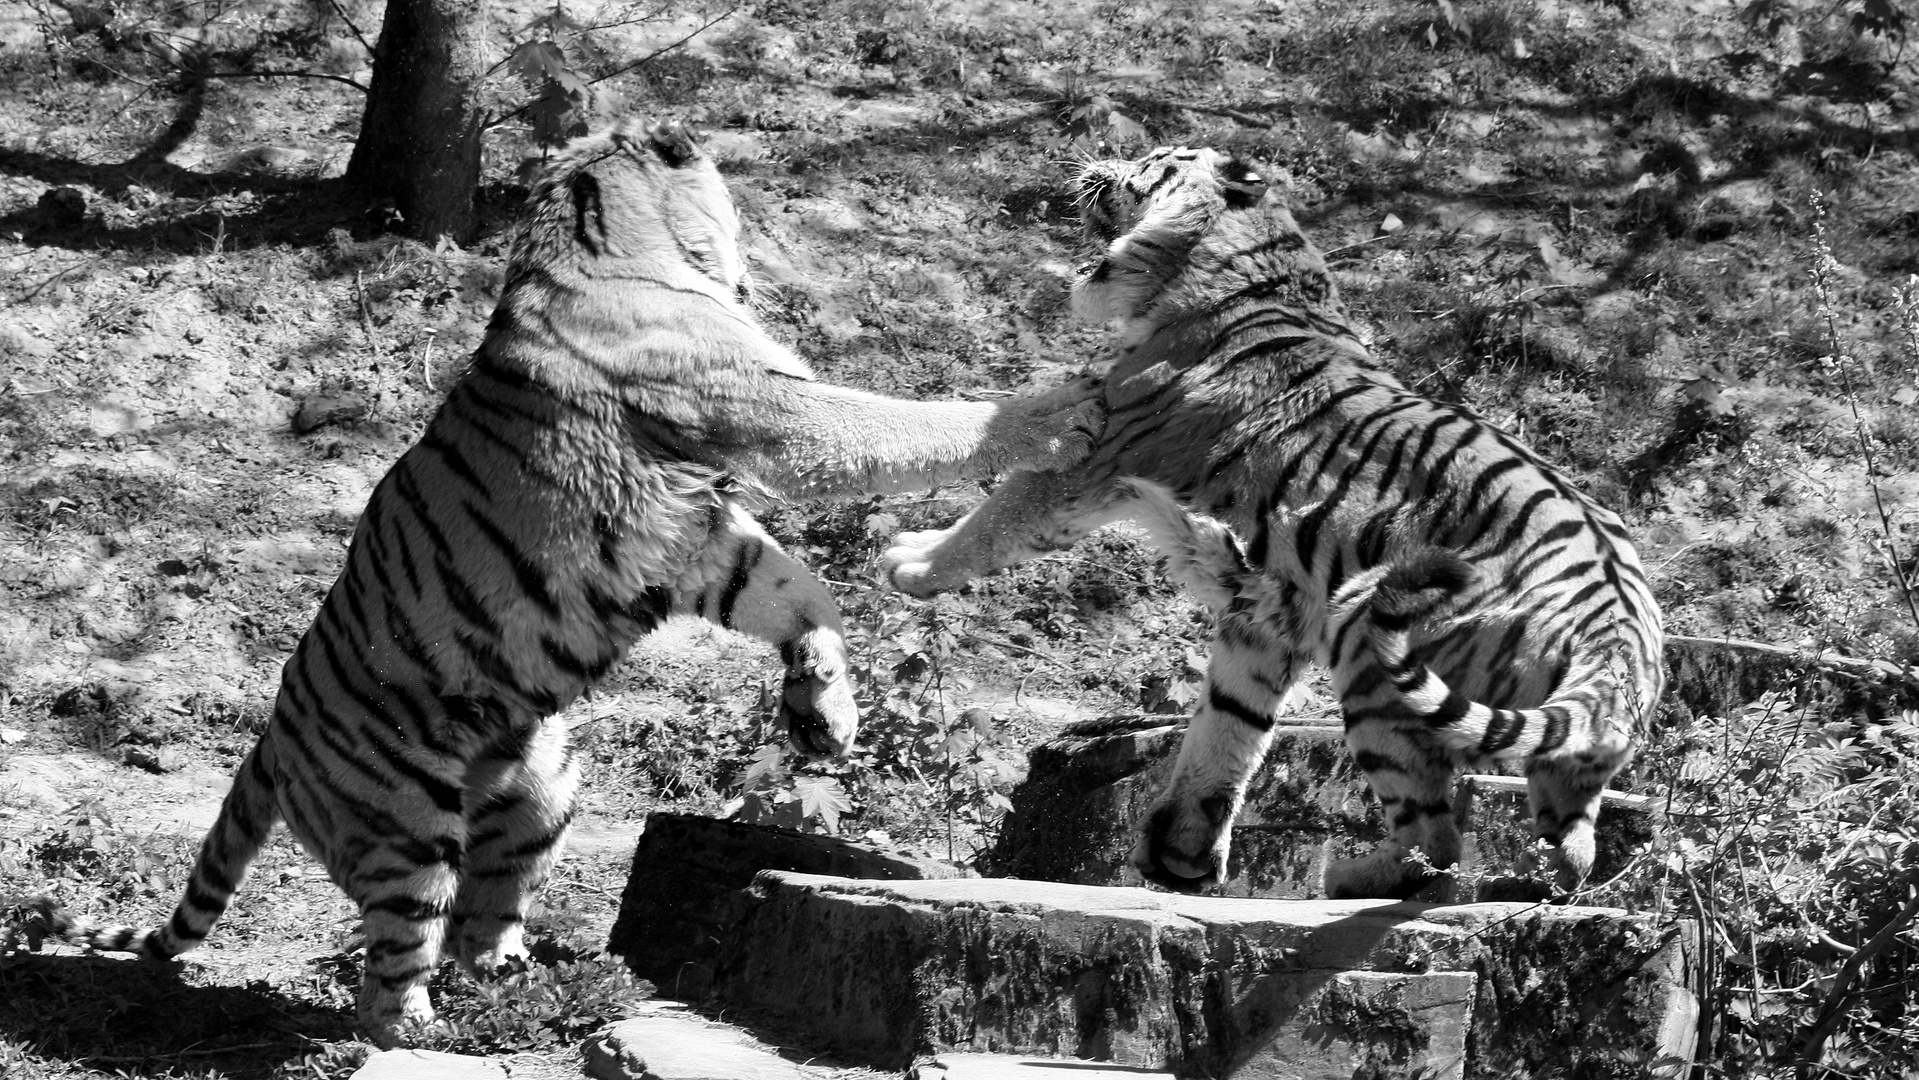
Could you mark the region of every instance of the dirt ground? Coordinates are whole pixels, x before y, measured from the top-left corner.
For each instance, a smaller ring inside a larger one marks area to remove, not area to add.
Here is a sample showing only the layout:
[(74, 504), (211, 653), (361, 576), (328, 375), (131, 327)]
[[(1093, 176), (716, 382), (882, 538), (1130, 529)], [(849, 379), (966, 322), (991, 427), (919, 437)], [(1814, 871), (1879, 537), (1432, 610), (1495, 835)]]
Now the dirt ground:
[[(1674, 629), (1913, 662), (1919, 635), (1896, 574), (1919, 572), (1919, 342), (1907, 342), (1896, 291), (1919, 269), (1913, 58), (1894, 41), (1786, 4), (1776, 32), (1707, 0), (1625, 4), (1355, 2), (765, 1), (674, 44), (726, 9), (689, 6), (629, 24), (557, 36), (584, 73), (663, 53), (600, 86), (600, 107), (683, 118), (703, 128), (740, 204), (767, 322), (831, 380), (912, 397), (980, 396), (1051, 383), (1101, 356), (1103, 332), (1071, 322), (1063, 304), (1079, 249), (1062, 183), (1070, 159), (1173, 142), (1231, 147), (1272, 165), (1375, 344), (1413, 385), (1505, 424), (1629, 519)], [(181, 79), (152, 36), (214, 25), (261, 43), (250, 64), (365, 81), (379, 4), (123, 8), (113, 34), (78, 32), (66, 7), (0, 3), (0, 516), (0, 894), (48, 889), (88, 910), (152, 919), (171, 906), (201, 831), (270, 707), (282, 662), (332, 580), (365, 497), (456, 377), (496, 301), (520, 164), (536, 153), (524, 124), (504, 123), (488, 139), (485, 237), (464, 249), (392, 236), (338, 188), (364, 99), (336, 78)], [(870, 560), (893, 531), (952, 520), (978, 493), (953, 492), (786, 508), (767, 522), (840, 588), (857, 650), (873, 749), (835, 782), (848, 799), (838, 830), (962, 860), (984, 843), (1018, 750), (1062, 723), (1128, 709), (1179, 710), (1204, 663), (1205, 622), (1125, 531), (926, 606), (877, 591)], [(210, 943), (165, 978), (112, 959), (0, 959), (0, 1076), (316, 1076), (351, 1035), (354, 913), (306, 857), (280, 839)], [(542, 917), (555, 932), (603, 940), (639, 823), (655, 807), (740, 810), (778, 663), (759, 645), (691, 623), (660, 634), (569, 716), (591, 762), (587, 805)], [(499, 50), (540, 35), (542, 7), (494, 5)], [(926, 756), (966, 715), (991, 721), (962, 764)], [(1834, 259), (1823, 298), (1814, 286), (1818, 226)], [(530, 91), (504, 75), (491, 89), (507, 112)], [(613, 22), (647, 10), (611, 5), (572, 18)]]

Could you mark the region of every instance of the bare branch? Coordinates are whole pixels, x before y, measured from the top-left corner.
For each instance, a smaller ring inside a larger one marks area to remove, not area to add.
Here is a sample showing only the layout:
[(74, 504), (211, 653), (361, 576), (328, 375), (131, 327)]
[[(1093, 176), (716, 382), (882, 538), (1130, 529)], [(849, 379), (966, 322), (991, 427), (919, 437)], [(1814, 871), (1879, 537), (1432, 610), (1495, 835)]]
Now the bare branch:
[(348, 77), (328, 73), (296, 70), (292, 71), (276, 70), (240, 70), (236, 71), (198, 72), (193, 75), (193, 79), (216, 79), (256, 77), (263, 78), (310, 78), (338, 82), (350, 86), (363, 93), (370, 92), (367, 87)]
[(739, 11), (743, 3), (736, 3), (723, 12), (681, 38), (651, 53), (635, 62), (590, 80), (589, 83), (596, 84), (641, 66), (666, 53), (682, 46), (708, 29)]
[(369, 56), (373, 56), (374, 48), (338, 0), (329, 0), (330, 4), (366, 50)]

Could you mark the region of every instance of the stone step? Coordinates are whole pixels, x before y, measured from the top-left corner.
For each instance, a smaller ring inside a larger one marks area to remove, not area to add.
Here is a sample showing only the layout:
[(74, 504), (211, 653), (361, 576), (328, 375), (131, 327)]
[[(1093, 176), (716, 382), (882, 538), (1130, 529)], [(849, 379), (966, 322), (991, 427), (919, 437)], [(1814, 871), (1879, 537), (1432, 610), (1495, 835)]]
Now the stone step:
[[(1032, 750), (1028, 778), (1012, 795), (1013, 807), (982, 867), (990, 875), (1097, 885), (1141, 885), (1141, 879), (1129, 864), (1135, 826), (1168, 782), (1184, 728), (1147, 721), (1109, 733), (1065, 734)], [(1223, 895), (1305, 899), (1319, 896), (1327, 862), (1364, 853), (1385, 834), (1378, 804), (1346, 749), (1341, 727), (1282, 724), (1264, 766), (1255, 777), (1237, 825), (1227, 878), (1217, 891)], [(1509, 777), (1471, 776), (1460, 781), (1454, 813), (1467, 842), (1459, 882), (1503, 878), (1532, 840), (1523, 780)], [(1636, 907), (1642, 875), (1613, 880), (1657, 837), (1661, 818), (1650, 800), (1608, 791), (1598, 827), (1599, 852), (1583, 903)], [(1478, 895), (1446, 881), (1421, 899), (1444, 900)]]
[(966, 872), (949, 864), (885, 851), (870, 844), (688, 814), (651, 813), (638, 841), (628, 882), (608, 942), (608, 952), (624, 957), (636, 975), (653, 982), (663, 996), (697, 1002), (708, 995), (718, 946), (756, 902), (748, 890), (759, 870), (788, 870), (858, 879), (913, 879), (957, 877)]
[(1516, 904), (1434, 905), (1372, 901), (1301, 901), (1204, 897), (1004, 879), (865, 881), (767, 871), (752, 886), (758, 902), (720, 946), (712, 989), (728, 1003), (759, 1009), (881, 1067), (901, 1067), (923, 1051), (1043, 1055), (1210, 1076), (1322, 1078), (1439, 1076), (1474, 1080), (1538, 1074), (1642, 1075), (1646, 1062), (1689, 1059), (1698, 1015), (1688, 979), (1691, 929), (1613, 910)]
[(786, 1060), (742, 1030), (731, 1025), (709, 1021), (685, 1011), (669, 1007), (656, 1007), (637, 1017), (615, 1023), (594, 1034), (584, 1045), (585, 1075), (593, 1080), (824, 1080), (830, 1074)]
[(1131, 1067), (1072, 1059), (994, 1054), (946, 1053), (919, 1064), (907, 1071), (907, 1080), (1175, 1080), (1175, 1074), (1161, 1070)]

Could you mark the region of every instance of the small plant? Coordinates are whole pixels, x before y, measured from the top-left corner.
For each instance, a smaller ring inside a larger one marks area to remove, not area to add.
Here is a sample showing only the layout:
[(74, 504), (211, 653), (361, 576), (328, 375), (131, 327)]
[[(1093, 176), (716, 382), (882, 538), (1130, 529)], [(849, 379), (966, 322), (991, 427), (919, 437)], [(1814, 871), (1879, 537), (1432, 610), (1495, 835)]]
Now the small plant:
[(653, 985), (635, 977), (619, 958), (593, 951), (582, 951), (544, 941), (535, 942), (534, 957), (495, 977), (476, 980), (454, 972), (444, 976), (436, 987), (437, 1019), (415, 1043), (423, 1048), (470, 1054), (507, 1053), (553, 1049), (573, 1043), (601, 1027), (633, 1015), (653, 993)]

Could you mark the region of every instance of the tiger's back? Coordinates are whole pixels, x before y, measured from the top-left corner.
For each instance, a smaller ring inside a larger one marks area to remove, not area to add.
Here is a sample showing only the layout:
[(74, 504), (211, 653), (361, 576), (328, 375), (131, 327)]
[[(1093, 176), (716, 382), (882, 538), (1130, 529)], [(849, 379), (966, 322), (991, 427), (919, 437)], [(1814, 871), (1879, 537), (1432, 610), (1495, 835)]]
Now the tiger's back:
[(1412, 393), (1376, 361), (1350, 327), (1322, 258), (1249, 166), (1214, 151), (1178, 148), (1088, 167), (1079, 183), (1086, 232), (1104, 248), (1075, 286), (1074, 309), (1086, 318), (1120, 323), (1122, 346), (1108, 380), (1108, 425), (1091, 459), (1069, 472), (1018, 476), (951, 531), (907, 536), (885, 559), (894, 583), (920, 594), (1073, 542), (1108, 521), (1131, 517), (1150, 525), (1176, 574), (1214, 607), (1219, 625), (1207, 685), (1167, 790), (1145, 821), (1134, 861), (1149, 878), (1180, 889), (1205, 885), (1226, 870), (1232, 817), (1269, 742), (1276, 712), (1308, 661), (1328, 666), (1343, 706), (1348, 742), (1385, 808), (1390, 836), (1373, 854), (1329, 869), (1331, 895), (1411, 895), (1431, 880), (1410, 852), (1443, 869), (1459, 854), (1450, 801), (1454, 768), (1495, 757), (1520, 761), (1557, 889), (1574, 888), (1589, 869), (1599, 790), (1629, 760), (1633, 738), (1663, 687), (1660, 616), (1623, 524), (1511, 437), (1466, 410)]

